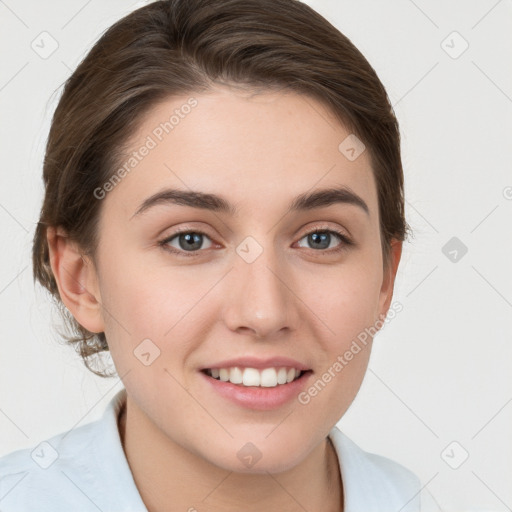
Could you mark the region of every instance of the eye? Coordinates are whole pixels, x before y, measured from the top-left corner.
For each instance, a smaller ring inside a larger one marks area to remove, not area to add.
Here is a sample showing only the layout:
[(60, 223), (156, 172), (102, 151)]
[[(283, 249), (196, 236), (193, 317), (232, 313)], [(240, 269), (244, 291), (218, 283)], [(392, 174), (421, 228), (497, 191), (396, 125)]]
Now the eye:
[[(343, 233), (332, 229), (321, 229), (317, 228), (309, 233), (299, 240), (298, 244), (303, 240), (310, 244), (314, 250), (332, 249), (334, 250), (324, 251), (322, 252), (335, 252), (343, 250), (348, 246), (352, 244), (351, 240)], [(332, 247), (332, 243), (336, 239), (342, 242), (335, 247)]]
[[(185, 229), (177, 231), (170, 236), (157, 243), (166, 250), (174, 254), (181, 256), (197, 256), (201, 249), (207, 249), (213, 246), (211, 239), (206, 233), (197, 230)], [(300, 242), (303, 240), (310, 244), (313, 250), (325, 253), (334, 253), (345, 250), (354, 243), (342, 232), (331, 229), (317, 228), (304, 236), (298, 241), (299, 247), (303, 247)], [(333, 248), (332, 242), (337, 238), (340, 243)], [(204, 243), (206, 238), (209, 241), (205, 247)]]
[[(174, 234), (158, 243), (170, 252), (182, 254), (186, 256), (190, 255), (182, 253), (194, 253), (201, 249), (210, 248), (212, 245), (210, 238), (204, 232), (190, 230), (186, 231), (184, 230), (175, 232)], [(205, 236), (211, 243), (205, 247), (202, 245), (205, 240)]]

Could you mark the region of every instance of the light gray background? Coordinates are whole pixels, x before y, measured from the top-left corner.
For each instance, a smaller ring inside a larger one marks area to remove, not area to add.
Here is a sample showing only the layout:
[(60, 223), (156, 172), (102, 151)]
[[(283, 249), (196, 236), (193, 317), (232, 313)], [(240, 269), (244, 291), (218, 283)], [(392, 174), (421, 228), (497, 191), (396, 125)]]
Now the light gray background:
[[(362, 447), (397, 460), (417, 473), (445, 510), (512, 510), (512, 381), (510, 369), (512, 358), (512, 166), (511, 148), (512, 122), (512, 1), (310, 0), (310, 4), (346, 34), (371, 62), (386, 87), (401, 125), (406, 182), (407, 216), (416, 236), (405, 246), (394, 297), (405, 309), (377, 336), (369, 370), (357, 399), (339, 426)], [(143, 2), (83, 0), (41, 2), (0, 0), (0, 38), (3, 62), (0, 69), (1, 147), (0, 195), (1, 262), (0, 269), (0, 454), (35, 445), (47, 437), (98, 418), (109, 400), (123, 386), (118, 378), (103, 380), (86, 371), (72, 349), (58, 344), (52, 324), (59, 321), (46, 293), (32, 284), (30, 248), (42, 198), (41, 167), (49, 123), (61, 86), (96, 39), (108, 26)], [(53, 37), (59, 47), (44, 59), (30, 45), (49, 52)], [(442, 249), (453, 236), (459, 245)], [(463, 256), (459, 244), (468, 247)], [(465, 41), (470, 45), (460, 56)]]

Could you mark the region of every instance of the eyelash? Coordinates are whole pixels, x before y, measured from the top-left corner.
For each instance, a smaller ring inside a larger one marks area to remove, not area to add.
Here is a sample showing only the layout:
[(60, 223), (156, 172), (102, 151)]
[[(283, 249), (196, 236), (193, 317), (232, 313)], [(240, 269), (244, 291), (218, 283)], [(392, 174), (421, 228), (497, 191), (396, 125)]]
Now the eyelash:
[[(211, 239), (211, 237), (206, 233), (202, 231), (188, 228), (178, 228), (173, 234), (158, 242), (158, 245), (167, 251), (178, 256), (191, 257), (199, 256), (198, 255), (205, 250), (189, 251), (178, 250), (167, 245), (172, 240), (177, 236), (181, 234), (191, 234), (191, 233), (203, 235)], [(334, 234), (339, 238), (342, 243), (337, 247), (333, 249), (320, 250), (310, 249), (313, 251), (320, 253), (335, 254), (340, 253), (348, 249), (348, 247), (353, 246), (354, 242), (347, 237), (347, 235), (342, 232), (332, 228), (322, 227), (316, 227), (316, 228), (304, 234), (299, 240), (300, 240), (309, 235), (316, 233), (329, 233)]]

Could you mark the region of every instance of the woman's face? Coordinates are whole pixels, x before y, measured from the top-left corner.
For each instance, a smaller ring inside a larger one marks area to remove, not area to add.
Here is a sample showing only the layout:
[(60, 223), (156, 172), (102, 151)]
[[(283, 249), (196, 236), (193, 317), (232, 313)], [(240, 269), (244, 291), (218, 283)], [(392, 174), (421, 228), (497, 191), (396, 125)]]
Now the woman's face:
[[(321, 443), (355, 398), (367, 367), (371, 342), (365, 330), (374, 326), (389, 307), (396, 268), (384, 273), (379, 228), (377, 193), (368, 154), (323, 106), (312, 99), (301, 95), (266, 92), (255, 97), (221, 87), (208, 94), (169, 99), (150, 111), (133, 140), (116, 176), (123, 178), (105, 185), (100, 223), (95, 296), (101, 305), (102, 322), (115, 366), (128, 392), (129, 407), (137, 408), (167, 439), (217, 466), (233, 471), (276, 472), (295, 466)], [(312, 198), (324, 189), (339, 189), (339, 193)], [(302, 372), (296, 381), (275, 385), (295, 375), (294, 368)], [(399, 260), (399, 243), (394, 250)]]

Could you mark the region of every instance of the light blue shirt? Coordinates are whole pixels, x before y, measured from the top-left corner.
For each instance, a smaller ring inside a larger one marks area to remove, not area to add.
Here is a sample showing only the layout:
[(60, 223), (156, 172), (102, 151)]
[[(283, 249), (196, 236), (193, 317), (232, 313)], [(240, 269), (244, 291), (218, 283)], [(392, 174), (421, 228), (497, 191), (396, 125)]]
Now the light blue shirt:
[[(18, 450), (0, 458), (0, 512), (148, 512), (137, 489), (121, 443), (117, 419), (126, 397), (126, 391), (123, 387), (110, 401), (100, 419), (49, 438), (35, 447)], [(439, 511), (429, 494), (421, 491), (421, 484), (414, 474), (399, 464), (381, 456), (365, 452), (334, 426), (329, 435), (337, 453), (343, 485), (344, 499), (344, 512), (424, 512)]]

